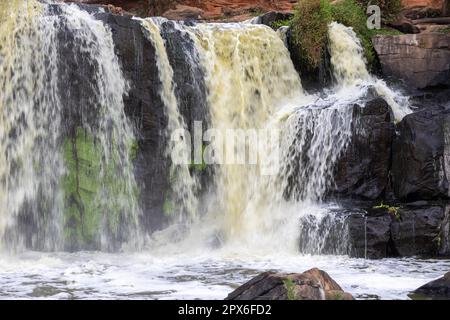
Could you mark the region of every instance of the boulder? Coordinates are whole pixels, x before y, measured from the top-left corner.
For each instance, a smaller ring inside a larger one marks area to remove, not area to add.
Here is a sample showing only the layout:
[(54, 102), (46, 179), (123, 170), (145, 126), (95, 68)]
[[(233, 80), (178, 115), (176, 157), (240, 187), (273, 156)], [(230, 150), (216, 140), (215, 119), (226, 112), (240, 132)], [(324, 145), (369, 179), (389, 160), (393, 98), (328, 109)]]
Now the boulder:
[(303, 273), (297, 274), (285, 274), (266, 272), (259, 275), (229, 294), (226, 300), (353, 300), (352, 295), (343, 291), (341, 287), (324, 271), (314, 268)]
[(421, 89), (436, 86), (450, 86), (450, 35), (445, 33), (437, 33), (406, 34), (404, 35), (378, 35), (373, 38), (374, 47), (378, 55), (384, 75), (390, 77), (404, 81), (410, 87)]
[(450, 271), (442, 277), (438, 279), (428, 283), (412, 292), (412, 293), (408, 296), (414, 300), (450, 300)]
[(393, 147), (393, 160), (392, 167), (393, 187), (396, 197), (400, 199), (412, 201), (428, 199), (450, 199), (450, 110), (424, 110), (406, 116), (397, 126), (397, 134), (394, 140)]
[(389, 179), (389, 169), (391, 161), (391, 147), (394, 135), (394, 126), (391, 120), (390, 108), (384, 99), (380, 98), (376, 98), (369, 101), (363, 106), (355, 105), (353, 113), (352, 138), (350, 143), (338, 162), (334, 176), (334, 187), (329, 192), (335, 196), (347, 198), (354, 198), (374, 200), (383, 197), (388, 189)]

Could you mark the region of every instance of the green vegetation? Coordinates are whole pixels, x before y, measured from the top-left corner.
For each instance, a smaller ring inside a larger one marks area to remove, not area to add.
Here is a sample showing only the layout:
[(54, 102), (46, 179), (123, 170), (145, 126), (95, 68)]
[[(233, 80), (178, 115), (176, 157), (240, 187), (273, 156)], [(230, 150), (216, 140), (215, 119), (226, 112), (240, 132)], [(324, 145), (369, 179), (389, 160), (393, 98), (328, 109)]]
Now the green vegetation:
[(332, 300), (344, 300), (344, 294), (342, 292), (338, 291), (334, 292), (333, 292), (330, 298)]
[(173, 202), (167, 197), (165, 197), (163, 205), (163, 211), (164, 215), (169, 216), (171, 216), (174, 211), (174, 209)]
[(364, 8), (353, 0), (344, 0), (339, 2), (333, 6), (333, 20), (346, 26), (352, 28), (357, 35), (361, 42), (369, 68), (372, 68), (374, 65), (376, 60), (376, 56), (371, 39), (374, 34), (373, 30), (367, 29), (367, 15)]
[(450, 34), (450, 27), (444, 27), (446, 28), (442, 28), (438, 30), (439, 33)]
[(287, 292), (287, 296), (288, 300), (298, 300), (297, 296), (295, 292), (295, 284), (293, 280), (289, 278), (288, 278), (284, 280), (283, 279), (283, 283), (285, 288)]
[(203, 144), (202, 147), (202, 163), (200, 164), (195, 163), (195, 162), (193, 158), (190, 165), (189, 164), (189, 169), (193, 169), (197, 171), (202, 171), (206, 170), (207, 166), (207, 165), (204, 159), (204, 152), (206, 148), (206, 145)]
[(297, 5), (292, 22), (291, 28), (292, 32), (292, 41), (293, 43), (299, 51), (299, 57), (303, 60), (302, 64), (313, 70), (319, 66), (327, 43), (328, 25), (332, 20), (332, 12), (329, 0), (301, 0)]
[(366, 8), (370, 5), (377, 5), (380, 7), (383, 18), (388, 21), (394, 19), (402, 9), (402, 5), (401, 0), (358, 0), (359, 3)]
[[(401, 7), (400, 0), (396, 1), (387, 1), (382, 0), (374, 1), (366, 1), (344, 0), (331, 4), (329, 0), (300, 0), (296, 7), (294, 17), (290, 23), (292, 30), (292, 39), (294, 44), (298, 49), (303, 64), (312, 70), (318, 67), (326, 46), (329, 22), (335, 21), (353, 29), (360, 40), (364, 50), (369, 69), (373, 69), (377, 63), (376, 56), (371, 39), (374, 36), (378, 34), (389, 35), (397, 35), (402, 33), (392, 29), (371, 30), (367, 28), (367, 18), (366, 9), (367, 5), (372, 4), (380, 5), (383, 16), (394, 17), (399, 11)], [(277, 21), (272, 24), (274, 28), (287, 25), (287, 21)]]
[(383, 204), (383, 201), (380, 205), (372, 207), (374, 208), (372, 209), (386, 209), (388, 213), (395, 217), (397, 221), (398, 220), (401, 220), (401, 217), (399, 212), (397, 211), (401, 208), (400, 207), (396, 207)]
[(287, 20), (279, 20), (272, 22), (271, 27), (275, 30), (279, 29), (280, 27), (289, 26), (291, 25), (291, 20), (289, 19), (285, 19)]

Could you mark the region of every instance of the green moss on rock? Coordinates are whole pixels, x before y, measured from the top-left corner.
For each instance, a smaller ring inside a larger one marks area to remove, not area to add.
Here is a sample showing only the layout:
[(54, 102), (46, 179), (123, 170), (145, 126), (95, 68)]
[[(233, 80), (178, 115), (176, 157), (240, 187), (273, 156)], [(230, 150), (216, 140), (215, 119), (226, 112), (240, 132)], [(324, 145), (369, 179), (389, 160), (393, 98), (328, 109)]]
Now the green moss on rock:
[[(92, 135), (82, 128), (77, 128), (75, 134), (64, 141), (64, 156), (66, 164), (66, 173), (63, 178), (64, 198), (65, 203), (64, 210), (66, 243), (70, 248), (85, 249), (98, 248), (101, 234), (106, 229), (110, 235), (114, 237), (118, 234), (122, 214), (126, 211), (131, 210), (130, 205), (133, 201), (133, 196), (137, 195), (137, 189), (134, 185), (131, 195), (127, 182), (118, 175), (119, 169), (118, 153), (114, 145), (112, 152), (113, 158), (105, 162), (105, 156), (102, 148)], [(130, 144), (130, 156), (132, 156), (138, 152), (133, 149), (134, 144)]]

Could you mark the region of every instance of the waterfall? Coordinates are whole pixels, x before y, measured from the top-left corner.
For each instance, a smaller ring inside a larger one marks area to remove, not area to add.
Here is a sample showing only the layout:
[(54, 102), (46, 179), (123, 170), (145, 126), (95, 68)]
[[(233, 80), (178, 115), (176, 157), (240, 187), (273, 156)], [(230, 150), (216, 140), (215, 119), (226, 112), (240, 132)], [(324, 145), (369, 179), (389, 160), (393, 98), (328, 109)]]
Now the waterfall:
[[(198, 215), (198, 219), (190, 228), (190, 233), (184, 241), (185, 246), (177, 245), (177, 249), (185, 250), (207, 246), (217, 246), (253, 252), (260, 250), (264, 252), (299, 252), (318, 254), (325, 253), (342, 254), (347, 252), (348, 229), (345, 222), (346, 214), (340, 214), (337, 206), (324, 203), (325, 195), (334, 182), (333, 177), (335, 166), (352, 139), (353, 109), (354, 104), (364, 105), (371, 88), (387, 100), (397, 120), (410, 112), (406, 98), (387, 87), (385, 83), (371, 75), (367, 69), (362, 46), (352, 29), (336, 23), (329, 25), (330, 53), (336, 85), (323, 96), (315, 96), (304, 93), (300, 79), (294, 68), (288, 51), (283, 42), (283, 33), (277, 33), (265, 26), (254, 24), (218, 24), (203, 23), (194, 25), (176, 24), (176, 28), (193, 40), (201, 60), (192, 63), (200, 63), (205, 71), (208, 107), (210, 115), (209, 127), (216, 129), (229, 139), (236, 139), (235, 132), (228, 129), (240, 129), (239, 142), (244, 144), (247, 152), (252, 149), (252, 130), (264, 129), (278, 131), (281, 139), (267, 146), (266, 161), (279, 162), (276, 171), (267, 176), (261, 174), (261, 162), (226, 164), (227, 151), (216, 163), (212, 178), (214, 187), (209, 194), (206, 207)], [(173, 93), (173, 80), (169, 80), (166, 89), (173, 97), (165, 108), (176, 111), (174, 118), (181, 119), (179, 107)], [(169, 228), (168, 234), (160, 233), (155, 237), (164, 242), (171, 242), (165, 236), (173, 237), (173, 230)], [(160, 69), (167, 74), (160, 77), (172, 79), (173, 71), (168, 67)], [(214, 136), (222, 151), (227, 148), (227, 142)], [(155, 45), (163, 50), (157, 54), (159, 60), (166, 55), (163, 46)], [(268, 155), (279, 152), (279, 156), (272, 159)], [(160, 37), (154, 24), (155, 39)], [(185, 124), (178, 121), (177, 125), (186, 128)]]
[(47, 250), (94, 248), (113, 250), (121, 243), (138, 238), (138, 219), (140, 211), (137, 201), (137, 187), (134, 179), (131, 157), (134, 140), (133, 130), (124, 113), (123, 97), (127, 91), (127, 84), (122, 74), (114, 49), (111, 32), (104, 24), (76, 6), (61, 4), (56, 8), (51, 5), (32, 1), (15, 0), (7, 3), (2, 2), (0, 9), (0, 37), (2, 45), (0, 49), (0, 218), (0, 243), (3, 247), (16, 248), (24, 247)]
[[(305, 93), (285, 45), (286, 31), (277, 33), (267, 26), (252, 24), (176, 23), (160, 18), (137, 19), (155, 52), (159, 94), (163, 107), (167, 122), (163, 137), (167, 141), (165, 154), (170, 164), (169, 176), (170, 190), (154, 190), (164, 193), (164, 212), (173, 219), (170, 227), (153, 235), (154, 241), (173, 242), (182, 236), (183, 246), (176, 242), (178, 249), (214, 247), (233, 248), (250, 252), (328, 253), (345, 254), (346, 234), (345, 215), (339, 215), (337, 206), (326, 202), (327, 193), (333, 185), (334, 170), (341, 156), (351, 142), (354, 104), (363, 106), (371, 89), (387, 100), (397, 120), (410, 112), (406, 99), (367, 71), (362, 45), (352, 29), (336, 23), (329, 25), (329, 48), (336, 86), (318, 95)], [(107, 25), (76, 5), (52, 4), (16, 0), (0, 5), (0, 123), (0, 245), (13, 248), (23, 247), (42, 250), (121, 249), (125, 244), (135, 248), (143, 244), (140, 222), (139, 192), (133, 170), (133, 155), (138, 147), (132, 125), (125, 115), (123, 98), (130, 90), (115, 52), (112, 32)], [(199, 128), (215, 129), (203, 135), (200, 147), (192, 147), (191, 129), (197, 126), (195, 121), (203, 121)], [(212, 168), (205, 173), (196, 172), (205, 162)], [(179, 64), (189, 76), (185, 76), (176, 68)], [(175, 59), (186, 60), (180, 64)]]
[[(186, 122), (180, 112), (179, 106), (175, 92), (174, 82), (173, 80), (174, 72), (170, 64), (164, 40), (161, 35), (160, 25), (164, 20), (153, 18), (149, 18), (141, 22), (148, 33), (148, 37), (155, 49), (156, 62), (158, 69), (161, 83), (160, 95), (165, 106), (165, 109), (161, 111), (166, 113), (168, 120), (166, 132), (166, 136), (169, 142), (167, 148), (167, 153), (170, 157), (171, 163), (170, 173), (171, 189), (170, 201), (172, 209), (170, 213), (172, 215), (180, 221), (184, 220), (186, 214), (191, 218), (195, 218), (198, 205), (196, 195), (197, 182), (195, 176), (191, 175), (188, 164), (191, 162), (183, 159), (189, 159), (191, 154), (190, 147), (190, 141), (183, 145), (186, 147), (177, 154), (174, 153), (175, 143), (180, 140), (186, 141), (187, 137), (183, 135), (176, 136), (177, 140), (172, 139), (177, 130), (187, 130)], [(182, 159), (175, 159), (180, 156)]]
[[(35, 1), (15, 1), (2, 2), (0, 6), (0, 124), (0, 238), (3, 239), (7, 230), (16, 228), (20, 213), (24, 210), (31, 211), (30, 223), (38, 224), (39, 233), (35, 235), (33, 242), (44, 241), (38, 246), (47, 249), (57, 248), (61, 236), (62, 210), (61, 201), (62, 197), (59, 192), (59, 181), (63, 171), (62, 155), (58, 151), (58, 134), (60, 123), (60, 107), (56, 77), (58, 72), (56, 39), (58, 31), (58, 22), (52, 17), (43, 17), (44, 7)], [(9, 231), (10, 241), (18, 245), (24, 241), (23, 234)], [(42, 201), (36, 202), (37, 197)], [(5, 244), (0, 240), (0, 245)]]
[(359, 39), (353, 29), (338, 23), (334, 22), (329, 25), (329, 48), (334, 77), (337, 84), (336, 92), (341, 91), (341, 96), (349, 98), (353, 97), (355, 98), (362, 97), (369, 88), (373, 87), (380, 97), (384, 98), (391, 108), (396, 121), (400, 121), (403, 117), (412, 112), (409, 106), (408, 98), (404, 96), (399, 92), (393, 90), (382, 80), (375, 77), (368, 72), (364, 55), (364, 50)]
[[(303, 92), (299, 77), (294, 68), (288, 52), (279, 36), (269, 28), (261, 25), (249, 25), (229, 24), (225, 26), (217, 24), (198, 24), (194, 29), (207, 73), (208, 98), (211, 117), (211, 127), (223, 132), (229, 129), (237, 129), (243, 131), (265, 129), (278, 129), (277, 124), (270, 123), (283, 106), (294, 99), (303, 97)], [(254, 165), (232, 164), (221, 165), (216, 169), (214, 180), (216, 188), (217, 201), (210, 210), (222, 212), (225, 226), (224, 231), (228, 239), (263, 232), (255, 229), (263, 223), (262, 216), (257, 214), (258, 207), (269, 211), (271, 197), (264, 199), (261, 188), (271, 177), (261, 177), (261, 162)], [(249, 137), (244, 134), (243, 139), (235, 141), (250, 147)], [(228, 139), (235, 139), (228, 135)], [(260, 162), (268, 159), (259, 159)]]

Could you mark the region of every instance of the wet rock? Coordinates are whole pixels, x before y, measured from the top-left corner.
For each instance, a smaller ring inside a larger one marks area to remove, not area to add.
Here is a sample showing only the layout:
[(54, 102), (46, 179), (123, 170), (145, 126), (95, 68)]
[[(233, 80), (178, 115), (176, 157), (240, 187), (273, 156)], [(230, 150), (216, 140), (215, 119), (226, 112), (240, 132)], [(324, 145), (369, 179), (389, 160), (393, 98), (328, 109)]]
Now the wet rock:
[(344, 292), (340, 286), (324, 271), (315, 268), (300, 274), (283, 274), (266, 272), (259, 275), (229, 294), (226, 300), (353, 300), (353, 297), (348, 293)]
[(388, 188), (389, 180), (389, 170), (391, 159), (391, 149), (394, 133), (394, 126), (391, 120), (390, 109), (385, 100), (381, 98), (376, 98), (367, 102), (364, 107), (355, 105), (353, 114), (352, 137), (351, 142), (338, 162), (334, 177), (334, 187), (329, 191), (332, 195), (340, 197), (349, 198), (368, 199), (372, 200), (381, 198), (385, 195)]
[(348, 218), (349, 234), (349, 240), (351, 248), (349, 253), (352, 257), (376, 259), (384, 258), (391, 255), (392, 253), (390, 238), (390, 228), (392, 220), (390, 216), (385, 212), (366, 212), (363, 215), (362, 213), (354, 214)]
[(305, 65), (301, 56), (299, 48), (293, 43), (290, 29), (287, 33), (287, 46), (290, 53), (291, 59), (293, 63), (295, 68), (300, 75), (303, 88), (308, 91), (313, 92), (321, 91), (323, 89), (331, 85), (333, 77), (332, 76), (331, 57), (328, 50), (324, 50), (318, 67), (312, 69), (310, 65)]
[(450, 110), (426, 110), (406, 116), (397, 126), (397, 134), (394, 140), (393, 147), (393, 161), (392, 166), (393, 186), (395, 194), (399, 199), (413, 201), (427, 199), (450, 199)]
[(138, 150), (134, 162), (135, 174), (140, 190), (144, 229), (151, 230), (157, 229), (166, 222), (166, 218), (163, 214), (164, 196), (169, 187), (168, 161), (165, 153), (166, 145), (165, 129), (167, 124), (167, 119), (164, 111), (164, 105), (160, 98), (159, 91), (161, 85), (155, 58), (155, 50), (152, 45), (147, 39), (139, 22), (127, 16), (121, 16), (106, 13), (97, 14), (97, 18), (103, 21), (111, 28), (117, 56), (122, 66), (124, 74), (130, 85), (128, 96), (124, 97), (126, 115), (132, 120), (136, 129)]
[(428, 283), (421, 287), (417, 289), (408, 296), (414, 300), (450, 300), (450, 271), (443, 276), (443, 277)]
[(440, 205), (432, 206), (428, 205), (412, 204), (407, 206), (398, 208), (398, 217), (393, 217), (390, 229), (393, 248), (395, 253), (400, 256), (434, 256), (438, 255), (440, 243), (439, 238), (441, 230), (441, 225), (444, 219), (444, 208)]
[(390, 77), (402, 80), (409, 86), (420, 89), (436, 86), (450, 86), (450, 35), (443, 33), (420, 33), (422, 34), (395, 35), (397, 36), (382, 35), (374, 36), (373, 41), (374, 47), (379, 57), (384, 75)]
[[(373, 206), (355, 214), (351, 215), (348, 219), (350, 250), (350, 255), (356, 257), (366, 257), (372, 259), (376, 259), (390, 257), (397, 257), (420, 256), (427, 257), (447, 254), (444, 247), (448, 240), (448, 231), (445, 224), (446, 218), (445, 210), (446, 204), (423, 202), (403, 204), (394, 204), (385, 208), (375, 208), (378, 206)], [(443, 235), (447, 232), (447, 238)]]

